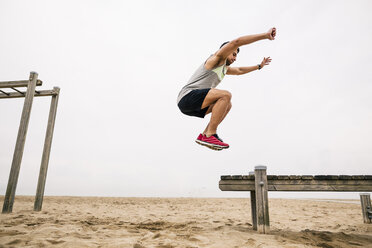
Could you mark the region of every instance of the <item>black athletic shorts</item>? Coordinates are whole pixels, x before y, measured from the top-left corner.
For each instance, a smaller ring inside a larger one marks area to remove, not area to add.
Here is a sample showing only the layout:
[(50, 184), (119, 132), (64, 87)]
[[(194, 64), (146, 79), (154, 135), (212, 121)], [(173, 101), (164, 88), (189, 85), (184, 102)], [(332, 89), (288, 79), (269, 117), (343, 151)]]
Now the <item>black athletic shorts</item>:
[(204, 118), (205, 115), (208, 109), (208, 107), (201, 109), (202, 104), (204, 100), (210, 89), (211, 88), (208, 88), (204, 89), (199, 89), (193, 90), (183, 97), (178, 104), (178, 106), (182, 113), (183, 113), (190, 116), (194, 116), (202, 118)]

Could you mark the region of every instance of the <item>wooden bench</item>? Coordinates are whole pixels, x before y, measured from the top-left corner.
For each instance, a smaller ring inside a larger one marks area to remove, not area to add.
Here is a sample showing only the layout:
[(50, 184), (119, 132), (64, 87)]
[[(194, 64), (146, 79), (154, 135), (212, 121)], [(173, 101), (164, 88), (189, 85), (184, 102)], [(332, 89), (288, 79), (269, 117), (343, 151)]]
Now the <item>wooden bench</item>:
[[(250, 191), (251, 201), (252, 224), (254, 230), (258, 230), (259, 233), (269, 233), (270, 229), (268, 199), (268, 191), (320, 191), (343, 192), (372, 192), (372, 175), (315, 175), (266, 175), (267, 166), (256, 166), (254, 172), (250, 172), (249, 175), (229, 175), (221, 176), (219, 183), (219, 187), (221, 191)], [(361, 194), (362, 208), (364, 220), (365, 223), (371, 223), (372, 218), (371, 203), (369, 194)]]

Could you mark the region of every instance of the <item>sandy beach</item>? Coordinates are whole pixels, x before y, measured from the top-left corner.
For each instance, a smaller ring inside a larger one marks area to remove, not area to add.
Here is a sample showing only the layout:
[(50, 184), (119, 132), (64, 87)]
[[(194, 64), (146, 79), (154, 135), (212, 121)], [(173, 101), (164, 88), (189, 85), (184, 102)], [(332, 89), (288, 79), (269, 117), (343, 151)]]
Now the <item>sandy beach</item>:
[[(0, 214), (0, 247), (124, 247), (137, 248), (152, 247), (161, 248), (182, 247), (186, 248), (207, 247), (304, 247), (372, 247), (372, 224), (363, 224), (359, 200), (348, 201), (342, 200), (338, 201), (285, 199), (270, 199), (269, 205), (270, 211), (271, 233), (267, 235), (259, 234), (252, 230), (251, 216), (249, 199), (183, 198), (118, 198), (96, 197), (45, 197), (42, 212), (32, 212), (34, 196), (17, 196), (12, 214)], [(0, 200), (3, 204), (3, 195)]]

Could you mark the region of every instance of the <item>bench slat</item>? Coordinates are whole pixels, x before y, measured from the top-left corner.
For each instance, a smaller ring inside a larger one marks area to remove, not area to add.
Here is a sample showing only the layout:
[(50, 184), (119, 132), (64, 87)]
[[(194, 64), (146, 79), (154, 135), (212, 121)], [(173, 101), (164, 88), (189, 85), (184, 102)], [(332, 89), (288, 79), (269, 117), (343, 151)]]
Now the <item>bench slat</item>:
[[(314, 179), (319, 180), (372, 180), (372, 175), (313, 175), (315, 176), (309, 175), (267, 175), (267, 179), (270, 180), (284, 180), (293, 179), (312, 180)], [(239, 179), (250, 180), (254, 180), (254, 175), (223, 175), (222, 177), (221, 175), (221, 180), (234, 180)]]

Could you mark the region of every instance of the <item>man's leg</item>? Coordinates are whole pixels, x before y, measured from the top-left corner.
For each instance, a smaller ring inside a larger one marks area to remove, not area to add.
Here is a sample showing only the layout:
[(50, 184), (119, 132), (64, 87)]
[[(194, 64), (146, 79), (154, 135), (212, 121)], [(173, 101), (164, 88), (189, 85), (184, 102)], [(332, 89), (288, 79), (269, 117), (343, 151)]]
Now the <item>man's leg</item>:
[(205, 133), (207, 137), (209, 137), (214, 134), (216, 134), (218, 125), (220, 124), (227, 114), (231, 107), (231, 93), (225, 90), (211, 89), (208, 93), (204, 100), (201, 109), (205, 108), (209, 106), (211, 106), (210, 107), (207, 112), (207, 113), (211, 112), (212, 114), (210, 121), (206, 129)]
[[(219, 124), (221, 123), (229, 112), (231, 110), (232, 106), (231, 102), (230, 102), (228, 107)], [(214, 106), (214, 104), (211, 104), (206, 113), (206, 115), (212, 112), (212, 110)], [(208, 124), (203, 132), (203, 134), (206, 134), (209, 126), (209, 122)]]

